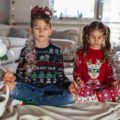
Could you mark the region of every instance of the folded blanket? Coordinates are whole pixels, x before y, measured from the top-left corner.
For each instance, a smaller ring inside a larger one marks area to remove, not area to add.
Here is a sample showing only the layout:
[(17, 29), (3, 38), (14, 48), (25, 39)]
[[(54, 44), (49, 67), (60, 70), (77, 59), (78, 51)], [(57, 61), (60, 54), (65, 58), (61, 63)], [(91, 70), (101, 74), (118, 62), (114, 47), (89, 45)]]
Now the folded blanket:
[(63, 106), (58, 106), (60, 107), (54, 106), (43, 106), (25, 105), (21, 105), (21, 101), (15, 100), (14, 99), (11, 103), (10, 100), (8, 98), (8, 93), (7, 91), (7, 95), (0, 95), (0, 120), (119, 120), (120, 118), (120, 104), (118, 103), (109, 102), (105, 103), (95, 102), (87, 103), (79, 104), (81, 103), (76, 103)]

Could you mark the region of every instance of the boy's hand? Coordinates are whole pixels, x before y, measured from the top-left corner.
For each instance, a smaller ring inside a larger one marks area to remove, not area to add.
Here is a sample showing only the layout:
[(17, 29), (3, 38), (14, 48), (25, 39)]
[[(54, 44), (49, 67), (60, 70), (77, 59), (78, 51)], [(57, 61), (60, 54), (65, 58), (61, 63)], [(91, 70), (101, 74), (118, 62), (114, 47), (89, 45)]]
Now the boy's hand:
[(6, 82), (14, 82), (16, 80), (16, 76), (11, 72), (10, 71), (6, 71), (6, 72), (3, 78), (5, 81)]

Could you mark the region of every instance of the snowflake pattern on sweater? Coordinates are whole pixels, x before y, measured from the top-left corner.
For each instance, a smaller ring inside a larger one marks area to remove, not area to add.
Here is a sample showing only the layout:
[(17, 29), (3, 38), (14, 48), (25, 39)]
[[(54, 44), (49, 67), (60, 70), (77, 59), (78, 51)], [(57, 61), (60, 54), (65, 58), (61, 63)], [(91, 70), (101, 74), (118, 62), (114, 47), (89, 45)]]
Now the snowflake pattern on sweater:
[(86, 101), (89, 97), (93, 99), (95, 95), (96, 97), (97, 95), (97, 99), (102, 102), (109, 101), (116, 101), (118, 96), (120, 96), (120, 90), (111, 86), (111, 83), (115, 80), (113, 76), (113, 73), (112, 68), (110, 64), (108, 59), (106, 59), (103, 63), (103, 51), (102, 49), (98, 50), (93, 50), (95, 49), (88, 48), (88, 52), (87, 52), (86, 56), (83, 56), (83, 52), (82, 50), (78, 50), (76, 54), (75, 63), (74, 71), (73, 72), (73, 77), (76, 78), (74, 79), (79, 78), (84, 81), (85, 86), (81, 88), (79, 88), (78, 93), (79, 100), (83, 101), (82, 102)]
[[(64, 73), (63, 56), (61, 50), (56, 46), (50, 43), (48, 47), (44, 48), (34, 48), (36, 49), (36, 53), (35, 68), (32, 72), (30, 80), (30, 84), (40, 87), (43, 87), (49, 84), (65, 85), (64, 84), (64, 83), (68, 83), (68, 84), (70, 83), (68, 79), (65, 75)], [(23, 48), (21, 52), (20, 59), (19, 58), (19, 63), (16, 73), (17, 77), (17, 81), (21, 82), (25, 82), (25, 76), (26, 78), (24, 71), (25, 73), (24, 67), (23, 67), (25, 63), (25, 49)]]

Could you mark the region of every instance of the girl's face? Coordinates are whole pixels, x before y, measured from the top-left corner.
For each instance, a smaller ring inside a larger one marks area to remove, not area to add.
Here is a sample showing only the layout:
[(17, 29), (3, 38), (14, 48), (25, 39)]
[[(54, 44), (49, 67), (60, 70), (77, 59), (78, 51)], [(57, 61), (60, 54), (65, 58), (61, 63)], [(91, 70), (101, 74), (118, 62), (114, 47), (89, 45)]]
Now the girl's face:
[(96, 49), (100, 49), (102, 45), (105, 41), (105, 37), (102, 31), (100, 30), (94, 30), (96, 31), (92, 31), (89, 35), (88, 41), (90, 45), (91, 48)]
[(49, 42), (48, 41), (48, 39), (52, 32), (50, 25), (45, 23), (45, 21), (41, 19), (36, 19), (35, 21), (34, 19), (32, 30), (33, 37), (35, 38), (35, 42), (38, 43), (42, 42), (43, 43)]

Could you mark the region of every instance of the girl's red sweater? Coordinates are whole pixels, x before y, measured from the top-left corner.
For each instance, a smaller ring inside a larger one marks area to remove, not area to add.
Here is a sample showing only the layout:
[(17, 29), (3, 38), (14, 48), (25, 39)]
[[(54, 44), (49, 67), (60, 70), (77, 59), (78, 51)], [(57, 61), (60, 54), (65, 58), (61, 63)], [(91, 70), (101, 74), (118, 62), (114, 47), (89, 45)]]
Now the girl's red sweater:
[(86, 56), (83, 56), (83, 51), (82, 49), (77, 51), (76, 53), (75, 64), (74, 70), (73, 72), (73, 76), (74, 78), (78, 77), (86, 83), (87, 82), (90, 80), (96, 80), (100, 82), (100, 84), (108, 84), (112, 82), (113, 80), (114, 82), (113, 71), (108, 59), (103, 62), (104, 53), (102, 49), (97, 50), (90, 48), (88, 48), (88, 52), (87, 52)]

